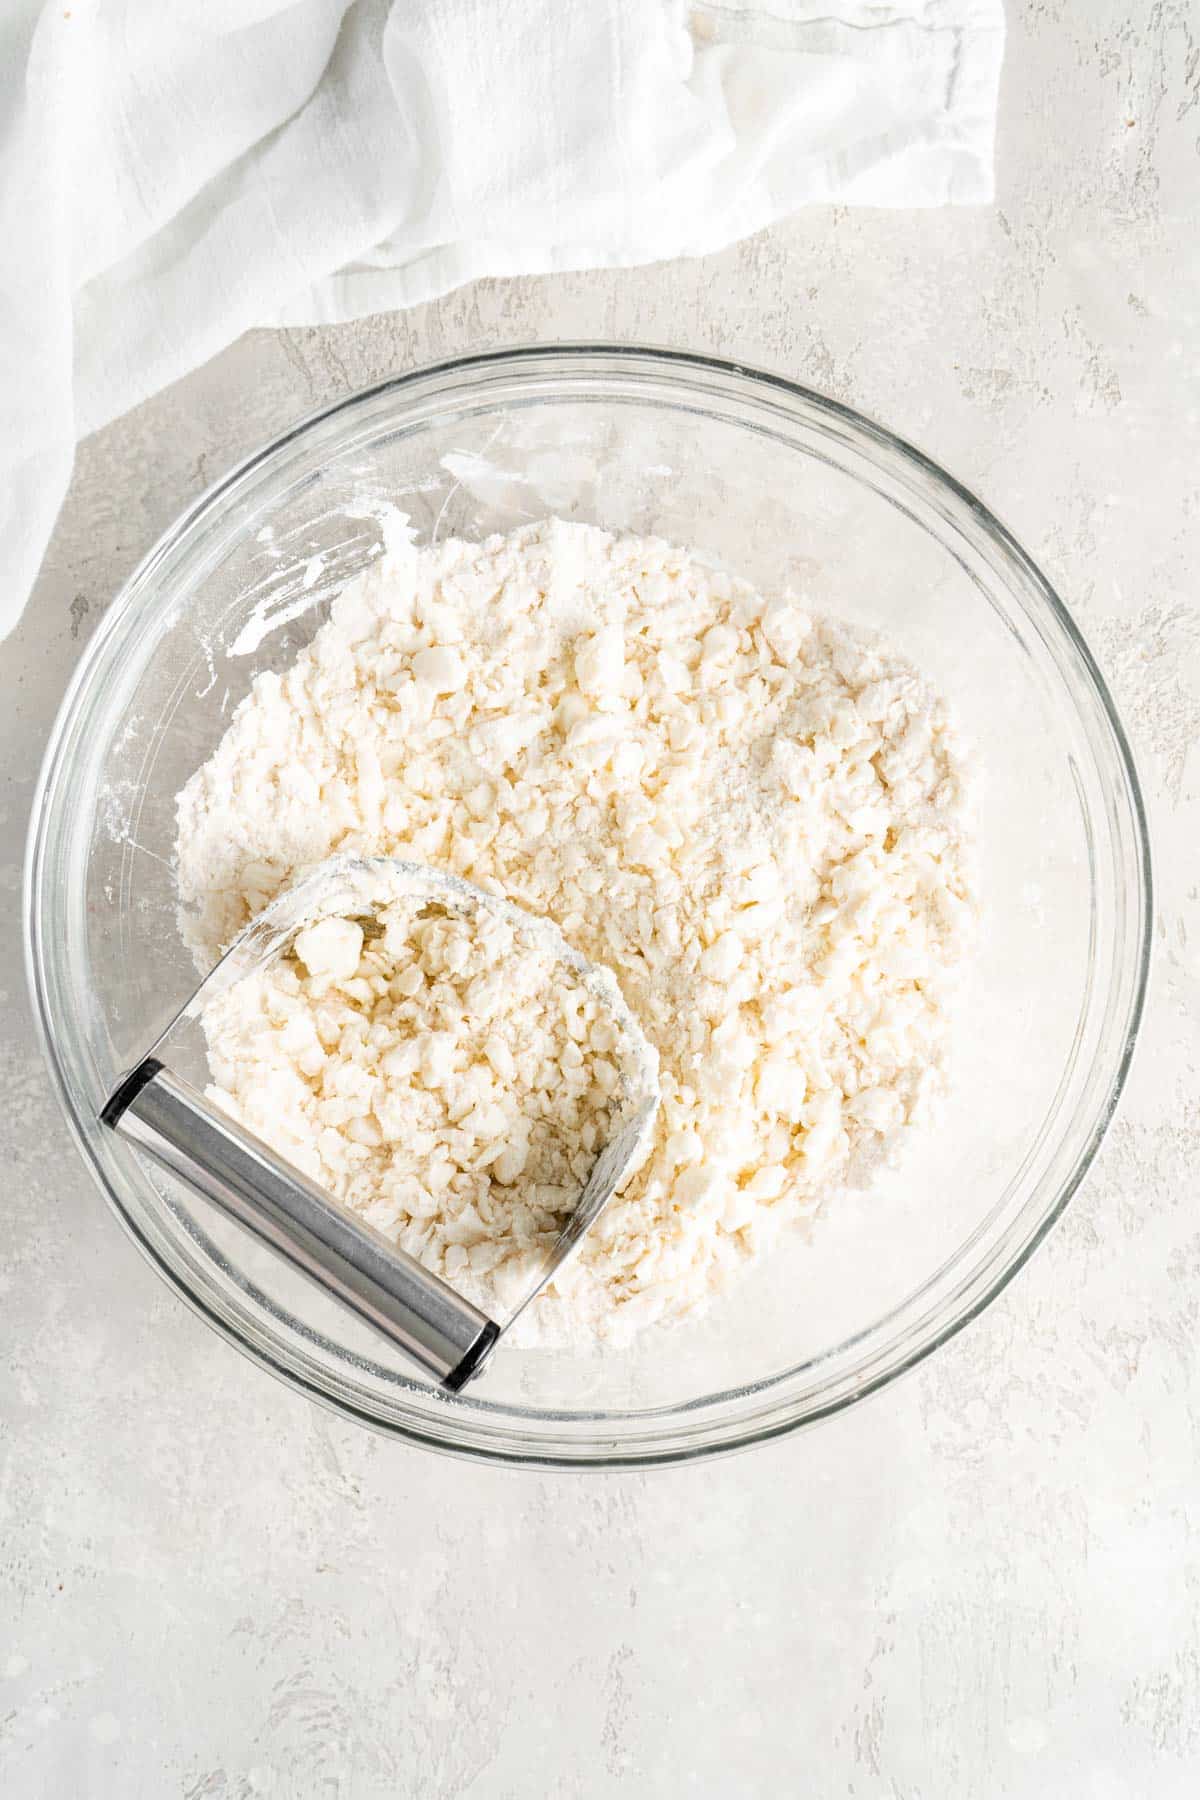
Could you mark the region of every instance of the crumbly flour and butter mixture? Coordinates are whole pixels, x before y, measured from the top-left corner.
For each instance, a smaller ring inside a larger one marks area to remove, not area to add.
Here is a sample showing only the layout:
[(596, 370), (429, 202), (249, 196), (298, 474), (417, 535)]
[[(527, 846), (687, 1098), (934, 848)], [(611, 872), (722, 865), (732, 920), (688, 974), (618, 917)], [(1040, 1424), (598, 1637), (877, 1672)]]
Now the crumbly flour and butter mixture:
[(324, 1187), (486, 1310), (504, 1318), (530, 1292), (576, 1203), (599, 1151), (623, 1127), (626, 1104), (642, 1097), (657, 1072), (609, 999), (606, 971), (578, 972), (539, 937), (538, 925), (424, 897), (385, 898), (369, 918), (326, 916), (299, 932), (288, 955), (236, 983), (207, 1008), (204, 1020), (215, 1094), (228, 1109)]
[[(285, 674), (260, 674), (215, 753), (179, 795), (179, 879), (187, 932), (205, 962), (299, 872), (337, 851), (403, 856), (453, 871), (554, 922), (583, 956), (608, 968), (659, 1057), (662, 1100), (650, 1154), (602, 1215), (569, 1271), (530, 1311), (543, 1341), (625, 1340), (646, 1324), (697, 1309), (790, 1225), (897, 1148), (942, 1078), (950, 981), (970, 942), (974, 906), (961, 754), (944, 707), (915, 670), (878, 641), (808, 611), (791, 593), (765, 594), (674, 545), (551, 520), (483, 542), (394, 549), (340, 594), (324, 627)], [(354, 921), (328, 921), (265, 991), (236, 998), (207, 1023), (215, 1088), (226, 1105), (455, 1285), (503, 1300), (566, 1209), (609, 1125), (619, 1059), (604, 1015), (550, 1004), (510, 968), (521, 944), (484, 943), (441, 920), (404, 917), (365, 940)]]

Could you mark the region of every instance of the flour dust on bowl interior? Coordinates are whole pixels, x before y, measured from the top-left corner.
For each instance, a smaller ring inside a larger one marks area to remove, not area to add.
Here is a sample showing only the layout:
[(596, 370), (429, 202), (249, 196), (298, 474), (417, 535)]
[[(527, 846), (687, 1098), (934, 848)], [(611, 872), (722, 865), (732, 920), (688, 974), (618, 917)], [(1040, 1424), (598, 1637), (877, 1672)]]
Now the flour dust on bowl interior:
[[(181, 519), (120, 594), (84, 656), (47, 756), (28, 868), (30, 974), (50, 1060), (84, 1153), (126, 1227), (177, 1289), (236, 1343), (288, 1380), (362, 1421), (430, 1446), (518, 1462), (615, 1465), (668, 1461), (734, 1448), (812, 1421), (885, 1384), (972, 1318), (1018, 1267), (1075, 1191), (1115, 1105), (1131, 1053), (1146, 980), (1150, 894), (1145, 822), (1125, 739), (1090, 655), (1046, 581), (980, 504), (913, 450), (847, 409), (774, 378), (682, 354), (581, 347), (476, 357), (401, 378), (331, 408), (250, 460)], [(960, 1001), (949, 1094), (936, 1129), (912, 1138), (898, 1167), (830, 1204), (808, 1233), (784, 1241), (701, 1317), (644, 1333), (625, 1349), (533, 1349), (495, 1358), (477, 1386), (451, 1399), (382, 1351), (377, 1336), (95, 1123), (107, 1094), (194, 989), (197, 969), (177, 930), (175, 795), (216, 748), (256, 674), (287, 669), (327, 615), (332, 596), (380, 553), (391, 506), (404, 510), (418, 542), (485, 538), (551, 515), (687, 545), (771, 593), (790, 585), (812, 610), (880, 631), (947, 698), (969, 734), (975, 757), (983, 928)]]

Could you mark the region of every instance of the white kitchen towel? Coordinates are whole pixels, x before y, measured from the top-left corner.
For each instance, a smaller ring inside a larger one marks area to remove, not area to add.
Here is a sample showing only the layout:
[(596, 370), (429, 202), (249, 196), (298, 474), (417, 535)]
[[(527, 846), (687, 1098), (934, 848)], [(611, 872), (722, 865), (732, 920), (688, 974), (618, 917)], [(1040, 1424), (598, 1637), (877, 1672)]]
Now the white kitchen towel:
[(75, 440), (179, 377), (254, 325), (339, 320), (427, 300), (473, 277), (642, 263), (715, 250), (812, 201), (910, 207), (990, 199), (994, 123), (1003, 38), (1003, 0), (740, 0), (688, 6), (685, 0), (80, 0), (9, 0), (0, 17), (0, 522), (0, 636), (20, 615), (68, 483)]

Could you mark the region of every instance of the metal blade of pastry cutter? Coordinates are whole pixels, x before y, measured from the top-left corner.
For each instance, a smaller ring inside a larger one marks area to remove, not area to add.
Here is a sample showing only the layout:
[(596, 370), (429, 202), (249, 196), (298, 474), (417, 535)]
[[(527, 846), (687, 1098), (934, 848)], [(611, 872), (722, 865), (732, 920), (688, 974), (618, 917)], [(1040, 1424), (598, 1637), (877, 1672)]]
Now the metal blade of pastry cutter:
[(601, 1149), (575, 1207), (563, 1228), (541, 1275), (504, 1326), (506, 1331), (554, 1279), (573, 1255), (617, 1189), (631, 1165), (640, 1153), (656, 1112), (657, 1097), (644, 1100), (618, 1133)]
[[(340, 856), (320, 865), (274, 901), (241, 933), (145, 1056), (112, 1091), (100, 1119), (213, 1201), (435, 1376), (448, 1391), (456, 1392), (480, 1372), (501, 1334), (562, 1269), (641, 1151), (658, 1103), (657, 1062), (609, 972), (587, 963), (549, 923), (450, 874), (395, 859)], [(628, 1098), (634, 1109), (614, 1138), (604, 1146), (536, 1285), (502, 1328), (411, 1257), (337, 1203), (263, 1140), (233, 1121), (197, 1087), (172, 1070), (167, 1059), (177, 1033), (220, 993), (283, 955), (299, 931), (319, 917), (370, 912), (374, 906), (412, 895), (464, 910), (480, 907), (507, 917), (538, 936), (603, 999), (627, 1034), (638, 1064), (638, 1087)]]

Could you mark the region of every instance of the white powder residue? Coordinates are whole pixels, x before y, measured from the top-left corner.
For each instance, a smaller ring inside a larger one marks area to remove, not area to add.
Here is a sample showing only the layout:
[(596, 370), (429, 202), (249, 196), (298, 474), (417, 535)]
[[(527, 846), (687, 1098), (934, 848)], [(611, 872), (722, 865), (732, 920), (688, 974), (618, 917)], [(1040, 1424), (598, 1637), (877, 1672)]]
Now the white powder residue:
[[(862, 633), (810, 615), (792, 594), (764, 595), (672, 545), (551, 521), (478, 544), (451, 541), (423, 551), (402, 542), (340, 594), (327, 623), (287, 673), (260, 675), (213, 757), (179, 795), (179, 875), (190, 940), (205, 961), (295, 875), (336, 851), (403, 856), (451, 870), (554, 921), (579, 952), (610, 969), (661, 1060), (662, 1100), (649, 1159), (594, 1226), (569, 1279), (538, 1303), (541, 1335), (557, 1341), (595, 1332), (616, 1339), (702, 1304), (789, 1224), (896, 1147), (941, 1076), (949, 979), (968, 943), (974, 910), (958, 748), (943, 705), (911, 667)], [(529, 1204), (520, 1178), (488, 1185), (490, 1214), (472, 1199), (481, 1263), (518, 1236), (518, 1209)], [(387, 1207), (383, 1175), (390, 1156), (415, 1180), (404, 1143), (372, 1103), (362, 1117), (378, 1185), (345, 1193), (357, 1208)], [(435, 1233), (416, 1252), (447, 1269)]]

